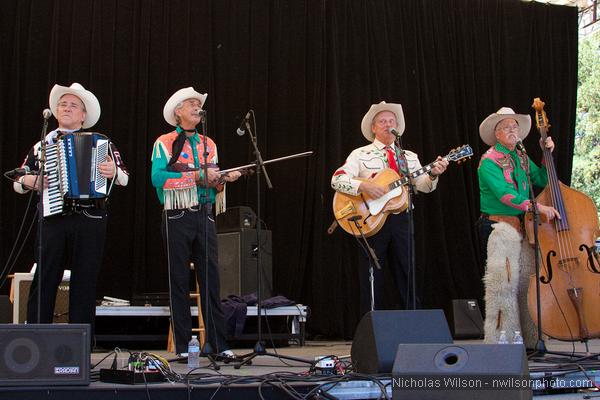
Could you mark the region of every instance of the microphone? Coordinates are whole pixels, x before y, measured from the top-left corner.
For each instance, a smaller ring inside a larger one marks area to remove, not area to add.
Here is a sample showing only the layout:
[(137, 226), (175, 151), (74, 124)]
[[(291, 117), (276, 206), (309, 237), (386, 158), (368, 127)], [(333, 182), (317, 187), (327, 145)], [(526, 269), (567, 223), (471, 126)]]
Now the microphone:
[(523, 153), (526, 154), (526, 151), (524, 146), (521, 140), (518, 140), (516, 143), (516, 148)]
[(19, 177), (27, 175), (39, 175), (39, 171), (31, 171), (29, 167), (27, 166), (22, 167), (24, 168), (16, 168), (5, 173), (4, 175), (8, 177)]
[(355, 215), (353, 216), (352, 216), (346, 219), (347, 221), (352, 222), (357, 221), (362, 219), (362, 216), (360, 215)]
[(50, 118), (52, 115), (52, 111), (49, 109), (44, 109), (42, 114), (44, 119), (46, 120)]
[(391, 133), (396, 137), (399, 138), (402, 134), (394, 128), (390, 128), (389, 131)]
[(248, 112), (246, 115), (241, 121), (240, 125), (236, 131), (237, 135), (242, 136), (246, 133), (246, 125), (250, 119), (251, 111), (248, 111)]
[(198, 111), (198, 115), (201, 116), (205, 116), (206, 114), (206, 110), (201, 109)]

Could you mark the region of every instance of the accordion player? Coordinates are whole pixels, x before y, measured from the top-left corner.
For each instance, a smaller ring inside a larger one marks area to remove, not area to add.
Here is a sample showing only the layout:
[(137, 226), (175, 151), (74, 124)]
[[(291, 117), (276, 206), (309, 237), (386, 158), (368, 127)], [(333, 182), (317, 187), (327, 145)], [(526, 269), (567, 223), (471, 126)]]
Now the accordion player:
[(46, 173), (48, 177), (48, 186), (44, 189), (43, 202), (43, 216), (49, 216), (63, 213), (65, 209), (65, 201), (87, 199), (105, 199), (110, 193), (114, 180), (108, 185), (107, 179), (101, 175), (98, 169), (99, 164), (106, 160), (106, 156), (110, 154), (111, 158), (115, 159), (110, 144), (110, 140), (104, 135), (93, 132), (73, 132), (64, 134), (55, 143), (46, 145)]

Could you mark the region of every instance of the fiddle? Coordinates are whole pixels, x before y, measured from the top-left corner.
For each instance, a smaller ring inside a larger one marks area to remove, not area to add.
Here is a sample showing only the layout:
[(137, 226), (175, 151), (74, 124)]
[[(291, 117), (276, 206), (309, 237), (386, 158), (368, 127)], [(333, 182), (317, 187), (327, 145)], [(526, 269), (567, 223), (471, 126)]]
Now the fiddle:
[[(198, 167), (194, 167), (193, 164), (188, 164), (177, 162), (166, 167), (169, 172), (187, 172), (200, 171), (204, 170), (204, 164)], [(222, 184), (226, 182), (225, 178), (229, 176), (230, 172), (239, 171), (241, 175), (251, 175), (255, 172), (254, 169), (255, 165), (250, 165), (243, 168), (231, 169), (227, 170), (219, 171), (220, 177), (217, 183)], [(218, 169), (219, 167), (216, 163), (208, 163), (206, 168)]]

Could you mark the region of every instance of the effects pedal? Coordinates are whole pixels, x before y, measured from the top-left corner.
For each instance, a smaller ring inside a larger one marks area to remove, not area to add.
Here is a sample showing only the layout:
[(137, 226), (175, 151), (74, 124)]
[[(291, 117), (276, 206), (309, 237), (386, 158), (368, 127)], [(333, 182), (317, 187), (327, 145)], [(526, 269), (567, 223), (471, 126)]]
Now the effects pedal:
[(318, 375), (337, 375), (336, 366), (336, 360), (331, 356), (316, 356), (315, 359), (315, 364), (311, 369), (311, 373)]

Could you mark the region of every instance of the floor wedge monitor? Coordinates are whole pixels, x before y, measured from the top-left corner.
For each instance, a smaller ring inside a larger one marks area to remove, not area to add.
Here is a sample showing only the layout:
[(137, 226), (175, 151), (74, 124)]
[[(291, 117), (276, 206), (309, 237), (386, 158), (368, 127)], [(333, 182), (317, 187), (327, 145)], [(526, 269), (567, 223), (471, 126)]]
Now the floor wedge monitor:
[(453, 337), (456, 339), (474, 339), (483, 338), (484, 334), (483, 325), (483, 319), (476, 299), (453, 299), (452, 304), (451, 326)]
[(453, 343), (449, 328), (442, 310), (382, 310), (369, 312), (361, 319), (355, 333), (351, 350), (352, 362), (357, 372), (370, 374), (391, 372), (398, 345), (402, 343)]
[(399, 344), (392, 372), (392, 398), (406, 400), (473, 400), (477, 399), (496, 400), (523, 400), (532, 398), (527, 361), (524, 346), (517, 344)]

